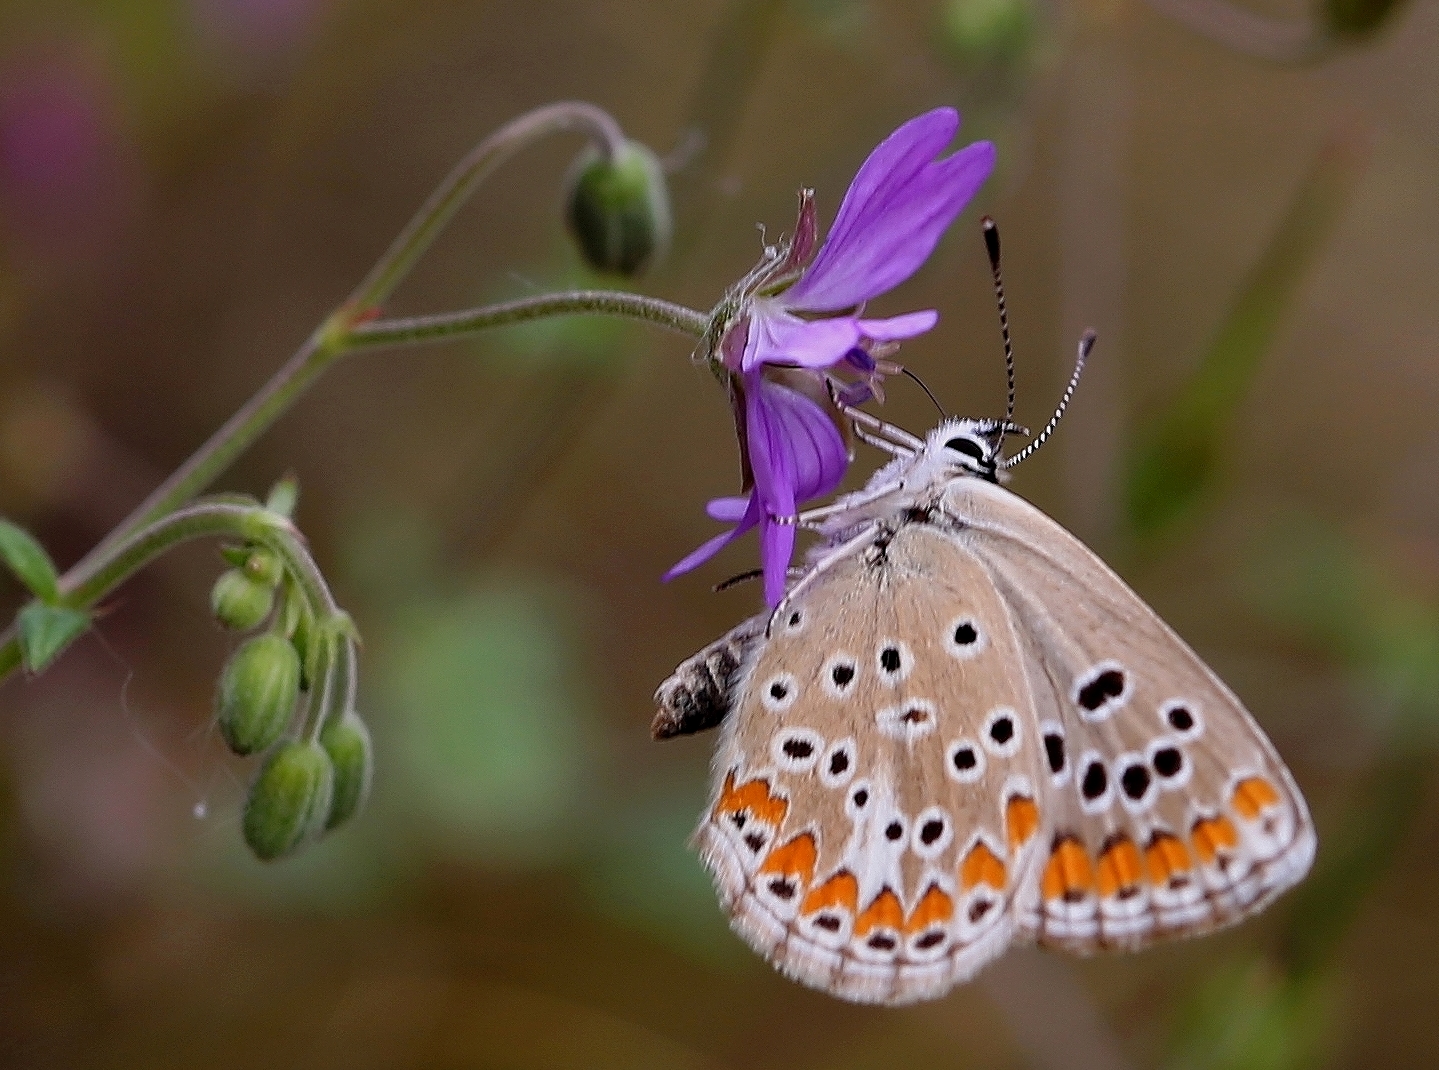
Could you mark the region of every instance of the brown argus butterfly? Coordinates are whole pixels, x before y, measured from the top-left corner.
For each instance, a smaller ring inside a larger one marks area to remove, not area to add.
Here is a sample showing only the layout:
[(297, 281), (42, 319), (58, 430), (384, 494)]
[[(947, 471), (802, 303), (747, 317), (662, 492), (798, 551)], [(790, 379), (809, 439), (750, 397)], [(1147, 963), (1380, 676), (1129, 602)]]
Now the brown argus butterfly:
[(1064, 528), (999, 483), (1002, 473), (1045, 441), (1063, 412), (1094, 336), (1087, 334), (1070, 388), (1043, 434), (1012, 459), (1000, 456), (1009, 421), (947, 419), (922, 440), (852, 408), (844, 410), (860, 437), (894, 455), (861, 490), (797, 518), (824, 538), (775, 612), (753, 617), (681, 665), (657, 692), (656, 739), (721, 725), (709, 804), (694, 839), (735, 931), (783, 973), (852, 1001), (896, 1005), (940, 996), (1020, 940), (1083, 954), (1207, 932), (1254, 914), (1307, 873), (1317, 842), (1304, 800), (1271, 743), (1234, 694), (1116, 574)]

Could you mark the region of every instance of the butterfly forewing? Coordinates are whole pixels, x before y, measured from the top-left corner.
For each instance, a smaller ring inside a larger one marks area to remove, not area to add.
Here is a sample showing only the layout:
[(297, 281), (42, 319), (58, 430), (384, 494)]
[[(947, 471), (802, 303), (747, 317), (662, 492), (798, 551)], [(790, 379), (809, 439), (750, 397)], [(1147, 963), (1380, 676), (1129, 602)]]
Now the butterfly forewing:
[(912, 525), (835, 563), (782, 611), (744, 669), (716, 756), (714, 797), (696, 838), (737, 930), (760, 952), (793, 977), (859, 1001), (901, 1003), (937, 995), (970, 975), (1007, 946), (1014, 928), (1013, 896), (1038, 860), (1043, 768), (1033, 731), (1029, 682), (1008, 669), (1021, 655), (1010, 615), (977, 559), (926, 525)]
[(1047, 794), (1042, 833), (1045, 862), (1018, 902), (1018, 927), (1043, 943), (1075, 950), (1137, 946), (1160, 937), (1200, 933), (1250, 915), (1305, 875), (1316, 841), (1303, 799), (1273, 747), (1239, 701), (1150, 608), (1089, 550), (1033, 506), (998, 487), (978, 480), (956, 480), (945, 493), (944, 509), (964, 522), (953, 538), (981, 560), (1016, 623), (1045, 753)]

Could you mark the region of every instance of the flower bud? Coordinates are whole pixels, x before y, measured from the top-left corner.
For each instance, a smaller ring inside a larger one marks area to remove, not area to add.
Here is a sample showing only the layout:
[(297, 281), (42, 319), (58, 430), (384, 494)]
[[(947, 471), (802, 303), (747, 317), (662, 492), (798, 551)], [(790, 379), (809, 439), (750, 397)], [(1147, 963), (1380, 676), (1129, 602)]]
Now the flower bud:
[(368, 729), (357, 713), (350, 709), (339, 722), (329, 724), (320, 733), (320, 742), (334, 766), (334, 792), (325, 829), (335, 828), (349, 819), (363, 806), (368, 796), (373, 770), (372, 746)]
[(256, 548), (248, 556), (244, 565), (244, 574), (254, 582), (273, 589), (277, 586), (283, 575), (283, 567), (277, 555), (268, 549)]
[(266, 762), (252, 787), (244, 810), (243, 831), (246, 842), (257, 857), (266, 861), (281, 857), (322, 833), (330, 810), (334, 787), (334, 770), (323, 746), (309, 742), (289, 742), (276, 749)]
[(671, 239), (672, 223), (667, 186), (660, 163), (652, 151), (640, 143), (627, 141), (611, 161), (593, 146), (582, 153), (571, 168), (568, 184), (567, 223), (586, 261), (599, 271), (636, 276), (664, 255)]
[(273, 608), (274, 597), (271, 588), (250, 578), (245, 572), (238, 569), (230, 569), (221, 575), (212, 589), (211, 602), (214, 615), (225, 626), (236, 631), (247, 631), (261, 624), (269, 615)]
[(235, 754), (246, 755), (267, 749), (279, 739), (290, 722), (298, 695), (301, 669), (299, 656), (293, 645), (281, 635), (267, 633), (248, 640), (232, 656), (220, 677), (216, 703), (219, 728), (227, 744)]

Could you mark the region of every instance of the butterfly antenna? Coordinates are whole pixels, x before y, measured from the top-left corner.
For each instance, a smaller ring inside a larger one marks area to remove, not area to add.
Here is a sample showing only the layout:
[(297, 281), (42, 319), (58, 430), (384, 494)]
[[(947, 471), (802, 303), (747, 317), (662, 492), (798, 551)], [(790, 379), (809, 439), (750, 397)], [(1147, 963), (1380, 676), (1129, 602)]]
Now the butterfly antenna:
[(934, 405), (939, 412), (942, 419), (948, 415), (936, 397), (920, 377), (909, 369), (902, 367), (901, 372), (918, 384)]
[(1065, 412), (1072, 398), (1089, 354), (1093, 347), (1097, 336), (1093, 329), (1086, 329), (1079, 343), (1075, 367), (1068, 384), (1054, 413), (1047, 424), (1035, 439), (1016, 455), (998, 462), (998, 467), (1006, 469), (1013, 467), (1037, 451), (1053, 433)]
[(990, 216), (984, 216), (981, 222), (984, 240), (990, 264), (998, 309), (1005, 356), (1007, 380), (1007, 397), (1006, 414), (996, 447), (996, 455), (1002, 454), (1003, 440), (1006, 432), (1012, 424), (1015, 409), (1016, 395), (1015, 367), (1002, 278), (999, 235), (996, 222)]

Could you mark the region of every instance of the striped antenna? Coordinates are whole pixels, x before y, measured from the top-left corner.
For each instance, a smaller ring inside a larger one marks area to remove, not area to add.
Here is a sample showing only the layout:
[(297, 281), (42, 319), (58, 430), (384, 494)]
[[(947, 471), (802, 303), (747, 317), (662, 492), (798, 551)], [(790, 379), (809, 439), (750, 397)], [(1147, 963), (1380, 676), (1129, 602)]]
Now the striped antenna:
[(1097, 337), (1094, 329), (1087, 329), (1079, 342), (1076, 363), (1068, 384), (1054, 413), (1048, 423), (1036, 438), (1015, 456), (1000, 461), (997, 466), (1004, 469), (1011, 468), (1024, 460), (1038, 450), (1053, 433), (1070, 403), (1086, 361)]
[[(997, 225), (992, 217), (984, 216), (981, 222), (986, 249), (988, 255), (998, 308), (1006, 364), (1007, 384), (1007, 398), (1005, 426), (1013, 422), (1016, 398), (1015, 367), (1001, 271), (1000, 243)], [(1007, 428), (1001, 428), (995, 452), (998, 456), (1002, 451), (1004, 436)]]

